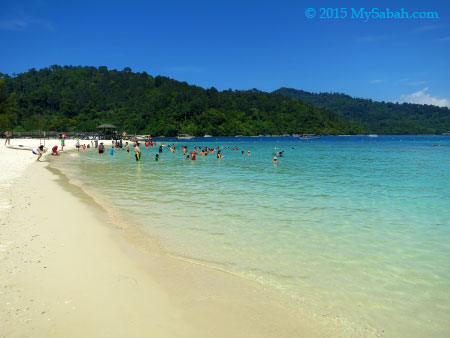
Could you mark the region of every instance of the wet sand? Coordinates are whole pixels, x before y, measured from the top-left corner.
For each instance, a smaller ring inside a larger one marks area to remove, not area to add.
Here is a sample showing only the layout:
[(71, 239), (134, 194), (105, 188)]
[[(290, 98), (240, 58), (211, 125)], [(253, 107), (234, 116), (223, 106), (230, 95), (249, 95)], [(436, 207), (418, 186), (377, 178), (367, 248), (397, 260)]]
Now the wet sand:
[(8, 206), (0, 210), (0, 337), (244, 337), (336, 337), (367, 336), (366, 332), (349, 332), (339, 325), (338, 320), (310, 315), (300, 310), (301, 305), (287, 299), (282, 299), (279, 294), (256, 283), (224, 272), (170, 257), (151, 239), (141, 233), (137, 228), (124, 224), (106, 212), (110, 206), (100, 205), (56, 171), (48, 168), (48, 163), (33, 163), (34, 155), (24, 151), (15, 151), (14, 156), (2, 149), (1, 171), (6, 173), (10, 161), (23, 161), (23, 165), (15, 177), (8, 180), (1, 176), (2, 182), (10, 182), (1, 186), (1, 193)]

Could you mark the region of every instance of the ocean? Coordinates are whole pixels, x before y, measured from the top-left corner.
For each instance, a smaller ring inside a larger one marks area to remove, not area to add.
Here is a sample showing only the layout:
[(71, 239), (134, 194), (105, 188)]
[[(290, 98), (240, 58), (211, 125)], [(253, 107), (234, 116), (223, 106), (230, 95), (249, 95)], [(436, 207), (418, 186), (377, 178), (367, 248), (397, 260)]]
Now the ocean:
[[(307, 141), (292, 137), (197, 138), (187, 141), (172, 139), (156, 140), (158, 144), (175, 144), (178, 153), (170, 153), (167, 146), (160, 155), (162, 162), (154, 161), (159, 148), (141, 146), (142, 160), (137, 164), (133, 154), (122, 150), (109, 155), (110, 141), (106, 141), (106, 152), (101, 156), (93, 149), (65, 155), (50, 164), (69, 177), (76, 178), (80, 185), (104, 196), (110, 208), (122, 213), (130, 223), (135, 224), (160, 242), (165, 251), (173, 256), (227, 271), (256, 281), (294, 299), (318, 317), (333, 316), (353, 327), (371, 328), (387, 337), (449, 337), (450, 330), (450, 136), (351, 136), (329, 137)], [(204, 147), (231, 147), (222, 151), (224, 158), (218, 161), (215, 154), (197, 157), (196, 162), (183, 160), (181, 145)], [(278, 164), (272, 164), (273, 154), (282, 152)]]

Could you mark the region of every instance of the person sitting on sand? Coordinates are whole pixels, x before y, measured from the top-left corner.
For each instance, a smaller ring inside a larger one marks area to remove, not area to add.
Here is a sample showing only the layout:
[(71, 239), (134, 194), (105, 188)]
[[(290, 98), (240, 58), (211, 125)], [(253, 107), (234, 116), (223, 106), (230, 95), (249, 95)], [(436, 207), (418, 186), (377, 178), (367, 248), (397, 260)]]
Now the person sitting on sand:
[(278, 164), (279, 163), (276, 156), (275, 158), (274, 156), (272, 163), (273, 164)]
[(57, 156), (59, 155), (58, 151), (58, 147), (56, 144), (52, 149), (52, 151), (51, 155)]
[(38, 155), (38, 157), (36, 161), (39, 161), (40, 163), (40, 158), (41, 158), (44, 152), (44, 146), (42, 145), (38, 146), (40, 147), (33, 148), (32, 152), (34, 153), (32, 154)]

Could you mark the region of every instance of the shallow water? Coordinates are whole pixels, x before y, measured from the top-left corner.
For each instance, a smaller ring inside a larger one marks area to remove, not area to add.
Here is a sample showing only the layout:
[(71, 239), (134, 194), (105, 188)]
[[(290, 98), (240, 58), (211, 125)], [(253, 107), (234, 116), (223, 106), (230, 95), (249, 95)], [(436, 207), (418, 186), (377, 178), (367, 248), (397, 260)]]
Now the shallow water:
[[(426, 136), (381, 136), (377, 138), (359, 137), (324, 137), (318, 140), (306, 141), (293, 138), (201, 138), (191, 141), (175, 142), (178, 152), (172, 155), (166, 147), (161, 155), (162, 162), (154, 162), (158, 147), (143, 148), (142, 163), (136, 163), (133, 156), (121, 150), (110, 157), (109, 150), (102, 157), (92, 150), (69, 155), (51, 164), (87, 187), (107, 196), (112, 208), (116, 208), (159, 240), (170, 254), (200, 262), (256, 280), (300, 300), (304, 307), (318, 316), (333, 316), (353, 327), (372, 328), (388, 337), (450, 337), (450, 189), (450, 137)], [(183, 144), (194, 146), (237, 146), (240, 150), (223, 149), (224, 159), (218, 161), (215, 155), (198, 156), (196, 162), (184, 161), (179, 146)], [(273, 151), (285, 151), (278, 165), (271, 164)], [(157, 142), (171, 144), (174, 139)]]

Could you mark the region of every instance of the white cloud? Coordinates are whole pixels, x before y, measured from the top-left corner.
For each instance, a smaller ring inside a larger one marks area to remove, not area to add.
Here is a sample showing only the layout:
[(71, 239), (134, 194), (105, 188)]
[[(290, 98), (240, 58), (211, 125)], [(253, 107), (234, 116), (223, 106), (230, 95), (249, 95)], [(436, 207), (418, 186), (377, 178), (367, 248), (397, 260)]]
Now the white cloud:
[(34, 26), (38, 26), (50, 31), (55, 31), (55, 27), (51, 24), (45, 20), (38, 19), (24, 18), (15, 19), (0, 21), (0, 29), (4, 30), (15, 31), (24, 31)]
[(440, 26), (436, 25), (426, 25), (424, 26), (419, 27), (414, 31), (419, 32), (430, 31), (435, 30), (440, 28)]
[(417, 86), (426, 84), (430, 82), (431, 81), (411, 81), (407, 82), (407, 85), (413, 86)]
[(428, 93), (426, 92), (430, 89), (427, 87), (414, 93), (405, 95), (401, 95), (400, 102), (405, 102), (410, 103), (423, 104), (434, 105), (442, 107), (447, 106), (445, 107), (450, 107), (450, 101), (446, 99), (442, 98), (434, 97)]

